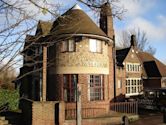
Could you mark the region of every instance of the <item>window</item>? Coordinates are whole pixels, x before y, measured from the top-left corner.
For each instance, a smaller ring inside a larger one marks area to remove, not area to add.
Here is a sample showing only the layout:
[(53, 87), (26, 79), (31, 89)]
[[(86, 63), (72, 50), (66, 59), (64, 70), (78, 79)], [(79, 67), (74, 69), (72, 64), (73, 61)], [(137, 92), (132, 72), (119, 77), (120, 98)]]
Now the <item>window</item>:
[(118, 80), (118, 89), (122, 88), (122, 80)]
[(88, 93), (89, 95), (88, 96), (90, 101), (103, 100), (104, 99), (103, 92), (104, 94), (103, 90), (104, 92), (103, 88), (104, 90), (103, 83), (103, 76), (101, 75), (90, 75), (89, 78), (89, 83), (88, 87), (89, 85)]
[(75, 43), (74, 39), (68, 39), (70, 40), (62, 41), (61, 52), (71, 52), (75, 51)]
[(64, 101), (69, 102), (75, 102), (76, 100), (76, 93), (77, 89), (78, 75), (73, 74), (71, 75), (67, 74), (63, 76), (63, 86), (64, 90), (63, 88), (64, 92), (63, 91), (64, 95)]
[(97, 52), (101, 53), (102, 51), (102, 42), (98, 40), (94, 39), (89, 39), (89, 48), (91, 52)]
[(140, 64), (134, 63), (127, 63), (126, 66), (126, 71), (131, 72), (139, 72), (140, 70)]
[(140, 78), (128, 78), (126, 81), (126, 93), (129, 94), (138, 93), (142, 91), (143, 87), (142, 83)]

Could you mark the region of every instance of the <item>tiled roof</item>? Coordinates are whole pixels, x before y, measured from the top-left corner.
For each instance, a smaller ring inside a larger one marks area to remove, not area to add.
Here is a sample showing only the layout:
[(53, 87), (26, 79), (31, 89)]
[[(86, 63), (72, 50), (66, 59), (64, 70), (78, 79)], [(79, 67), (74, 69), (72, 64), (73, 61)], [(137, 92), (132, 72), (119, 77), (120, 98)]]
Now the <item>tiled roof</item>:
[(51, 35), (55, 35), (55, 36), (59, 35), (68, 34), (87, 34), (98, 35), (107, 37), (107, 35), (95, 24), (87, 14), (80, 9), (74, 8), (72, 8), (70, 9), (61, 16), (58, 18), (57, 19), (53, 24), (51, 31)]
[(150, 77), (161, 77), (161, 75), (157, 66), (155, 62), (156, 61), (149, 61), (147, 62), (143, 62), (144, 69), (146, 73), (147, 76)]
[(123, 62), (126, 57), (127, 56), (130, 49), (130, 47), (128, 48), (117, 50), (116, 51), (116, 57), (117, 65), (119, 66), (123, 66)]
[[(149, 72), (150, 71), (155, 72), (158, 74), (155, 75), (159, 74), (157, 73), (157, 71), (153, 70), (153, 71), (150, 69), (148, 68), (153, 67), (155, 67), (153, 68), (157, 67), (159, 72), (162, 77), (166, 77), (166, 65), (161, 62), (154, 57), (150, 54), (145, 52), (140, 52), (139, 51), (138, 56), (140, 60), (141, 61), (143, 61), (141, 62), (147, 66), (143, 68), (146, 68), (144, 70)], [(149, 73), (145, 74), (148, 75), (148, 74)], [(152, 75), (151, 73), (150, 76)]]
[(36, 33), (40, 32), (40, 35), (44, 35), (44, 36), (49, 34), (50, 31), (52, 27), (52, 22), (44, 21), (42, 21), (40, 20), (37, 27), (37, 32)]

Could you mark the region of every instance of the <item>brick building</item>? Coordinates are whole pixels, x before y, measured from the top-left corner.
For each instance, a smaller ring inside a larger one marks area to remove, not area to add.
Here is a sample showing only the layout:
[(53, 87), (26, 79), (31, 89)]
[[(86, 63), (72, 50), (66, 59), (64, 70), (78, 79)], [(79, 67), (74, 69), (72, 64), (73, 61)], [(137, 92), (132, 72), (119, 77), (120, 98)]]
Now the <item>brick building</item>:
[[(25, 42), (24, 49), (22, 53), (24, 59), (23, 66), (20, 70), (20, 78), (19, 82), (20, 86), (20, 96), (29, 100), (36, 101), (40, 101), (46, 98), (45, 102), (58, 101), (65, 102), (65, 111), (71, 111), (76, 109), (77, 93), (77, 87), (78, 83), (81, 87), (81, 91), (82, 109), (83, 114), (89, 114), (84, 117), (96, 117), (105, 115), (109, 114), (110, 110), (110, 101), (112, 101), (114, 97), (114, 89), (113, 54), (113, 38), (114, 34), (113, 25), (112, 13), (110, 7), (110, 5), (106, 3), (102, 7), (100, 15), (100, 28), (96, 25), (84, 11), (77, 5), (76, 5), (67, 11), (59, 17), (52, 23), (48, 22), (39, 21), (36, 32), (34, 36), (27, 35)], [(44, 54), (43, 47), (47, 47), (47, 75), (46, 84), (47, 85), (43, 86), (42, 75), (42, 70)], [(26, 108), (24, 102), (20, 102), (20, 107), (24, 113)], [(43, 92), (43, 88), (46, 88), (45, 92)], [(70, 113), (69, 117), (74, 113)], [(47, 107), (54, 107), (52, 105)], [(36, 116), (35, 114), (30, 116)]]
[(124, 97), (129, 98), (129, 97), (138, 95), (143, 89), (152, 88), (158, 88), (165, 87), (166, 67), (166, 66), (150, 54), (148, 53), (139, 51), (136, 46), (135, 36), (133, 34), (131, 37), (130, 45), (131, 43), (130, 47), (122, 49), (116, 50), (116, 57), (117, 61), (116, 72), (116, 95), (119, 96), (119, 100), (124, 98), (120, 98), (120, 97)]
[[(25, 116), (27, 112), (31, 112), (28, 119), (32, 119), (32, 124), (37, 124), (36, 117), (40, 117), (45, 118), (48, 113), (52, 111), (52, 114), (48, 116), (51, 120), (50, 125), (54, 124), (54, 119), (56, 103), (62, 101), (64, 105), (57, 112), (62, 108), (66, 113), (62, 113), (66, 119), (74, 118), (76, 115), (77, 87), (81, 85), (82, 117), (85, 118), (104, 116), (110, 113), (110, 102), (113, 101), (116, 95), (117, 101), (124, 101), (124, 98), (137, 95), (144, 87), (149, 86), (148, 82), (154, 78), (162, 82), (163, 87), (165, 84), (165, 70), (160, 71), (160, 80), (158, 79), (158, 75), (154, 77), (153, 76), (149, 77), (148, 71), (151, 72), (146, 68), (147, 62), (146, 58), (143, 53), (138, 51), (135, 45), (135, 37), (131, 36), (131, 46), (128, 48), (116, 50), (116, 75), (114, 75), (114, 60), (113, 56), (114, 48), (114, 34), (112, 14), (109, 3), (105, 3), (101, 8), (100, 19), (100, 28), (96, 25), (84, 11), (77, 5), (68, 10), (53, 22), (47, 22), (39, 21), (36, 32), (34, 36), (27, 35), (22, 53), (24, 59), (23, 66), (20, 70), (19, 82), (20, 88), (20, 96), (28, 100), (35, 101), (32, 105), (31, 111), (27, 109), (29, 102), (20, 101), (20, 106)], [(155, 64), (163, 69), (163, 64), (154, 58), (153, 60)], [(47, 65), (47, 71), (43, 69), (43, 64)], [(114, 76), (116, 76), (116, 81), (114, 81)], [(47, 108), (47, 110), (43, 110), (43, 107)], [(47, 61), (43, 61), (45, 57)], [(39, 103), (44, 100), (44, 103)], [(152, 61), (150, 58), (148, 61)], [(45, 113), (45, 116), (41, 115)], [(37, 123), (43, 122), (41, 121)]]

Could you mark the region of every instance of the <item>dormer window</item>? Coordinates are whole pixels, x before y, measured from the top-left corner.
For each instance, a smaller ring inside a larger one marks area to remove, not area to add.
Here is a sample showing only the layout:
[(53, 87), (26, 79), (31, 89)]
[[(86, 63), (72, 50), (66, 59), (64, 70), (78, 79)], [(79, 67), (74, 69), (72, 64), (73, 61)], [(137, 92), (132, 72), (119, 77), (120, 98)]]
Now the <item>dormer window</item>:
[(75, 43), (74, 39), (70, 39), (68, 40), (62, 41), (61, 52), (74, 52), (75, 50)]
[(102, 51), (102, 44), (100, 40), (93, 39), (89, 39), (89, 48), (90, 52), (96, 52), (101, 53)]

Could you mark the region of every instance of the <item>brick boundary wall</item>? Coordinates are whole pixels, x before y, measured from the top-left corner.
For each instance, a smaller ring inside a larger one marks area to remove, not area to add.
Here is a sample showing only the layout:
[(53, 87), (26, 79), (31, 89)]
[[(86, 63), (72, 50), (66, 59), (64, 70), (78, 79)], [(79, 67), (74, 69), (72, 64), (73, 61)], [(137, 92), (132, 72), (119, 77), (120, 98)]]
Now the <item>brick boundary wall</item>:
[(33, 101), (32, 108), (32, 125), (53, 125), (57, 124), (62, 125), (64, 122), (64, 104), (63, 102), (53, 101), (39, 102), (35, 101), (34, 103)]

